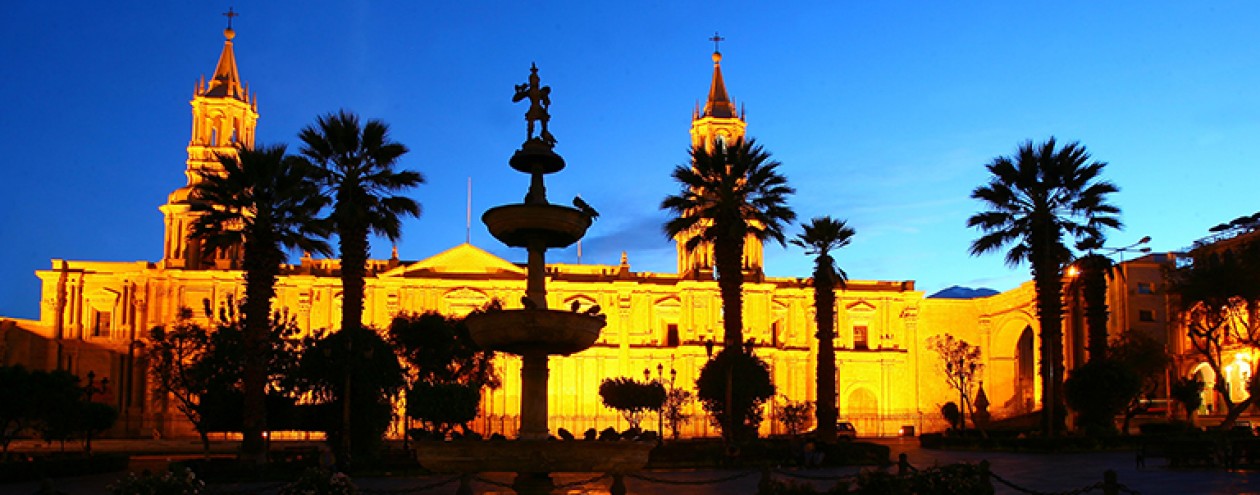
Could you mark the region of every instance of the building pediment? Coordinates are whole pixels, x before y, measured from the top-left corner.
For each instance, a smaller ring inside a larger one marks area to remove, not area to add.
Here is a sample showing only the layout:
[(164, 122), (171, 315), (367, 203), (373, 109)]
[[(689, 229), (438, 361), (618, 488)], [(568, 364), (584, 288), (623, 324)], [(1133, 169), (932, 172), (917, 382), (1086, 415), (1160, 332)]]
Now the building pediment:
[(874, 312), (876, 309), (875, 305), (863, 300), (861, 300), (845, 306), (849, 312), (865, 313)]
[(442, 274), (443, 275), (514, 275), (525, 276), (526, 272), (522, 267), (518, 266), (470, 244), (464, 243), (421, 261), (397, 267), (379, 276), (383, 278), (392, 277), (411, 277)]

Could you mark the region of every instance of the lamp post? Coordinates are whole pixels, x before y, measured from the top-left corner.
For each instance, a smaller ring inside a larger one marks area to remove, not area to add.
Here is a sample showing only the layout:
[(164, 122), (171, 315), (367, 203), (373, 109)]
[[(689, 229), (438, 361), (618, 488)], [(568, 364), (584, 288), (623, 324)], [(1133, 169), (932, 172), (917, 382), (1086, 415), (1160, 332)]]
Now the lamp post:
[[(666, 393), (658, 410), (658, 427), (657, 434), (659, 446), (663, 443), (663, 415), (665, 402), (668, 398), (668, 389), (665, 389)], [(663, 364), (658, 363), (657, 367), (658, 375), (658, 382), (664, 390), (665, 387), (663, 379)]]

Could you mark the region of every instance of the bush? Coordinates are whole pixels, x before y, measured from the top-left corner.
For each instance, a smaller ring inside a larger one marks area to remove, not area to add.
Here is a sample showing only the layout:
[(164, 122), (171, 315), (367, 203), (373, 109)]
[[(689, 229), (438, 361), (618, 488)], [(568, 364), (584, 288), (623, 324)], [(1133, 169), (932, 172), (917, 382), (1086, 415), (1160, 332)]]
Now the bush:
[(644, 416), (648, 411), (660, 410), (666, 399), (666, 392), (664, 386), (659, 382), (640, 382), (628, 377), (617, 377), (603, 380), (599, 387), (599, 394), (603, 403), (607, 407), (621, 412), (629, 424), (631, 429), (638, 429)]
[(113, 495), (199, 495), (205, 487), (205, 482), (197, 478), (191, 469), (184, 468), (180, 474), (170, 471), (159, 474), (152, 474), (147, 472), (142, 474), (130, 473), (125, 477), (116, 481), (112, 484), (108, 485), (107, 490)]
[(1079, 415), (1081, 427), (1095, 433), (1115, 431), (1115, 416), (1124, 411), (1133, 396), (1140, 392), (1141, 378), (1130, 369), (1110, 360), (1094, 360), (1073, 370), (1063, 384), (1064, 395), (1068, 405)]
[(445, 383), (433, 384), (425, 382), (418, 382), (407, 392), (407, 413), (410, 417), (432, 424), (436, 433), (444, 434), (457, 426), (462, 426), (475, 419), (478, 413), (481, 398), (480, 387), (476, 385), (467, 385), (456, 383)]
[(341, 473), (331, 473), (317, 469), (308, 469), (295, 481), (282, 487), (278, 495), (357, 495), (360, 491), (349, 477)]
[[(737, 348), (729, 348), (723, 350), (704, 365), (697, 381), (697, 396), (703, 407), (712, 416), (714, 425), (723, 430), (724, 438), (739, 440), (756, 438), (758, 429), (763, 418), (761, 407), (764, 402), (775, 395), (775, 387), (771, 379), (768, 366), (764, 361)], [(726, 431), (728, 423), (726, 404), (728, 369), (732, 389), (731, 398), (735, 415), (734, 422), (737, 426), (733, 432)]]

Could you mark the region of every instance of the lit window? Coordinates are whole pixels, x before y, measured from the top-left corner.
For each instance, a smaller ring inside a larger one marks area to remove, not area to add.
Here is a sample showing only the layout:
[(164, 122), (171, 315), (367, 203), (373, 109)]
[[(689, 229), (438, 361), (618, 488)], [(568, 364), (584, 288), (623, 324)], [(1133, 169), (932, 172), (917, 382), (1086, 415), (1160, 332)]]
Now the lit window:
[(863, 350), (869, 349), (868, 340), (868, 327), (864, 325), (859, 325), (853, 327), (854, 343), (854, 349)]
[(95, 315), (92, 328), (92, 335), (98, 337), (108, 336), (110, 332), (111, 314), (110, 312), (97, 311)]
[(1139, 310), (1139, 320), (1145, 322), (1152, 322), (1156, 321), (1153, 310)]
[(1136, 292), (1139, 294), (1149, 295), (1154, 293), (1153, 284), (1146, 282), (1138, 282)]

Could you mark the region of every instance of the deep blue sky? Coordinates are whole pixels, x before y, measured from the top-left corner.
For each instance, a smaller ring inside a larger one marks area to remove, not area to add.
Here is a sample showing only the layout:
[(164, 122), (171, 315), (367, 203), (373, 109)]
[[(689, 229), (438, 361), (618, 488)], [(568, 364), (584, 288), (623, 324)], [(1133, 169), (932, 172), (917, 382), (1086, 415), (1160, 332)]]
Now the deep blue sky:
[[(976, 235), (964, 222), (979, 206), (968, 193), (987, 179), (984, 164), (1028, 139), (1078, 140), (1108, 166), (1104, 174), (1123, 188), (1113, 201), (1123, 208), (1127, 230), (1110, 235), (1117, 246), (1150, 234), (1156, 251), (1184, 248), (1214, 225), (1254, 211), (1260, 128), (1260, 5), (1253, 2), (858, 2), (677, 2), (304, 2), (237, 2), (236, 55), (242, 76), (259, 98), (259, 143), (295, 143), (296, 132), (320, 114), (344, 108), (391, 123), (394, 137), (413, 149), (402, 162), (429, 179), (414, 195), (425, 207), (421, 219), (407, 221), (399, 248), (402, 259), (423, 259), (464, 241), (466, 180), (473, 178), (475, 216), (494, 205), (521, 200), (528, 180), (505, 162), (524, 137), (524, 104), (511, 104), (512, 85), (523, 82), (533, 61), (552, 90), (552, 128), (570, 168), (548, 179), (549, 194), (558, 202), (579, 193), (602, 212), (583, 247), (585, 263), (615, 263), (624, 249), (636, 271), (674, 272), (674, 246), (660, 234), (660, 199), (677, 190), (668, 173), (685, 160), (691, 109), (709, 90), (713, 31), (722, 32), (725, 78), (732, 98), (747, 108), (749, 133), (772, 151), (798, 193), (792, 202), (802, 219), (826, 214), (848, 219), (858, 232), (852, 246), (838, 253), (839, 264), (855, 279), (914, 280), (928, 293), (954, 284), (1008, 289), (1029, 278), (1027, 267), (1007, 268), (998, 254), (973, 259), (966, 250)], [(220, 51), (228, 2), (123, 2), (17, 2), (6, 6), (0, 37), (0, 147), (0, 316), (37, 317), (39, 295), (34, 270), (49, 268), (51, 258), (126, 261), (159, 259), (163, 221), (157, 209), (172, 190), (183, 185), (192, 91), (199, 76), (211, 73)], [(799, 249), (767, 248), (770, 275), (808, 276), (809, 262)], [(498, 245), (474, 218), (473, 243), (516, 262), (525, 255)], [(576, 262), (573, 249), (551, 255), (552, 260)], [(390, 245), (378, 241), (373, 254), (386, 258)]]

